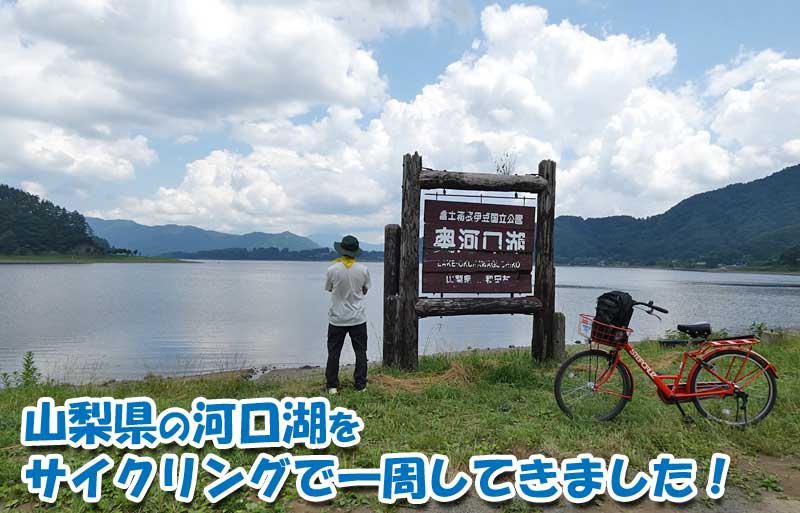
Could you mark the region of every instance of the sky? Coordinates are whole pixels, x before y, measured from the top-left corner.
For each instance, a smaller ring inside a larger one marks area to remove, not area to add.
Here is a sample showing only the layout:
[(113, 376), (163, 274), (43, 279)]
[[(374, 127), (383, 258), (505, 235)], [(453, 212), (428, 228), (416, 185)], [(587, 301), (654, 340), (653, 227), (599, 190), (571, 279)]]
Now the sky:
[(557, 215), (656, 215), (692, 194), (765, 176), (800, 161), (800, 10), (793, 1), (736, 2), (571, 0), (522, 3), (457, 0), (278, 0), (272, 1), (0, 0), (0, 180), (88, 215), (135, 220), (145, 224), (188, 224), (235, 233), (291, 231), (321, 240), (350, 232), (369, 242), (380, 242), (385, 223), (399, 222), (402, 154), (419, 151), (426, 167), (493, 172), (497, 158), (507, 152), (516, 157), (516, 173), (534, 172), (540, 159), (557, 161)]

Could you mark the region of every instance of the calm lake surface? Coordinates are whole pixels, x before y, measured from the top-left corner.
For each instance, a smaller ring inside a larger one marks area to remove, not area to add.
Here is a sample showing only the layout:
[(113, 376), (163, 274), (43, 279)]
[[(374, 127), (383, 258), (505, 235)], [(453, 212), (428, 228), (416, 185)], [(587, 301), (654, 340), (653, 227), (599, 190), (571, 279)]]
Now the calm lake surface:
[[(0, 371), (18, 370), (24, 352), (33, 351), (41, 371), (54, 379), (72, 382), (114, 378), (138, 378), (150, 373), (173, 375), (247, 367), (317, 365), (325, 364), (328, 294), (322, 290), (327, 263), (211, 261), (183, 264), (0, 265)], [(636, 338), (659, 336), (679, 322), (710, 321), (715, 329), (725, 327), (731, 332), (745, 332), (754, 320), (774, 327), (800, 328), (800, 276), (673, 271), (669, 270), (562, 267), (557, 268), (556, 309), (567, 315), (567, 341), (577, 340), (577, 314), (593, 311), (596, 297), (606, 290), (628, 290), (637, 300), (652, 300), (671, 311), (662, 322), (637, 312), (632, 323)], [(519, 315), (422, 319), (420, 327), (420, 351), (424, 353), (530, 344), (532, 317)], [(382, 263), (368, 264), (374, 287), (367, 296), (370, 361), (379, 360), (382, 350)], [(343, 364), (354, 361), (349, 342), (342, 354)]]

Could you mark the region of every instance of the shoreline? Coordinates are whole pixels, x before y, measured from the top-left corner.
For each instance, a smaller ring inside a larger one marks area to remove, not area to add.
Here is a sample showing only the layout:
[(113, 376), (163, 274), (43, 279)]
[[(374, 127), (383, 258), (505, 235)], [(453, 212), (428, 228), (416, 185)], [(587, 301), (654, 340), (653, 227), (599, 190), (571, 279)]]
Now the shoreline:
[[(218, 370), (190, 372), (183, 374), (157, 374), (147, 375), (140, 378), (111, 378), (101, 379), (87, 383), (57, 383), (74, 386), (81, 386), (89, 384), (104, 386), (114, 384), (141, 383), (153, 379), (159, 379), (171, 381), (186, 381), (210, 379), (220, 379), (241, 377), (249, 381), (264, 383), (283, 383), (291, 381), (307, 381), (311, 378), (324, 378), (325, 365), (311, 364), (288, 366), (265, 364)], [(428, 354), (420, 354), (420, 359), (447, 359), (460, 358), (471, 355), (488, 356), (530, 350), (530, 345), (510, 345), (501, 347), (489, 347), (440, 352)], [(784, 331), (766, 332), (760, 337), (761, 344), (766, 345), (778, 343), (788, 340), (800, 339), (800, 329), (788, 329)], [(660, 343), (666, 339), (645, 339), (630, 342), (635, 345), (656, 343), (666, 350), (685, 350), (684, 344), (664, 345)], [(567, 353), (575, 350), (580, 351), (589, 349), (590, 345), (584, 341), (577, 343), (567, 341), (565, 349)], [(370, 369), (382, 368), (382, 361), (377, 360), (367, 362)], [(346, 372), (354, 368), (354, 363), (340, 364), (340, 372)]]
[(71, 265), (101, 263), (140, 263), (144, 264), (159, 263), (193, 263), (186, 260), (172, 258), (162, 257), (128, 256), (104, 256), (98, 257), (65, 255), (39, 256), (35, 255), (23, 256), (0, 255), (0, 265), (24, 265), (47, 264), (58, 264)]
[(556, 267), (589, 268), (628, 269), (647, 270), (664, 270), (694, 272), (729, 273), (763, 274), (778, 275), (788, 275), (793, 276), (800, 275), (800, 269), (793, 268), (791, 269), (772, 268), (761, 266), (749, 266), (731, 267), (713, 268), (707, 269), (703, 268), (681, 267), (652, 266), (640, 265), (610, 265), (588, 264), (561, 264), (555, 263)]
[[(60, 255), (45, 256), (31, 255), (27, 256), (7, 255), (0, 255), (0, 265), (69, 264), (116, 263), (178, 263), (185, 264), (209, 262), (330, 262), (326, 259), (318, 260), (289, 260), (271, 259), (267, 260), (205, 259), (188, 259), (168, 257), (144, 256), (103, 256), (99, 257)], [(557, 264), (555, 267), (617, 269), (656, 270), (721, 273), (735, 273), (795, 276), (800, 275), (800, 269), (792, 268), (773, 268), (762, 266), (747, 266), (704, 269), (704, 268), (633, 265), (568, 264)], [(383, 261), (373, 260), (364, 260), (363, 263), (380, 263)]]

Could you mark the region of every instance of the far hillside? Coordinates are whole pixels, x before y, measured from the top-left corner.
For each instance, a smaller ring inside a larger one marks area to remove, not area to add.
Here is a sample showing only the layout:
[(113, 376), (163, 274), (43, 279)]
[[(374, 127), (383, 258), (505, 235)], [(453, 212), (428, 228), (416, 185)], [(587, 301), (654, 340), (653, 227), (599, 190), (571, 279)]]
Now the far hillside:
[(279, 233), (254, 232), (242, 235), (238, 235), (203, 229), (193, 226), (171, 224), (155, 226), (144, 225), (128, 220), (107, 220), (89, 217), (88, 221), (95, 233), (106, 239), (115, 246), (137, 249), (140, 254), (154, 256), (179, 253), (187, 253), (234, 248), (254, 249), (259, 248), (274, 248), (295, 251), (318, 249), (320, 246), (308, 238), (286, 231)]
[(691, 196), (662, 214), (642, 219), (626, 216), (585, 219), (573, 216), (561, 216), (556, 219), (556, 260), (562, 264), (652, 265), (710, 267), (738, 264), (798, 266), (800, 254), (800, 165), (794, 165), (765, 178), (742, 184), (735, 184), (716, 190)]
[(0, 184), (0, 255), (88, 255), (105, 254), (111, 251), (108, 243), (102, 239), (95, 236), (83, 215), (76, 211), (71, 212), (46, 200), (21, 190)]
[[(332, 248), (320, 248), (308, 250), (292, 251), (286, 249), (268, 248), (256, 248), (252, 249), (240, 248), (229, 248), (218, 250), (211, 250), (195, 252), (180, 252), (168, 253), (162, 256), (170, 258), (205, 260), (244, 260), (267, 261), (330, 261), (340, 256)], [(383, 261), (384, 251), (364, 251), (358, 258), (362, 261)]]

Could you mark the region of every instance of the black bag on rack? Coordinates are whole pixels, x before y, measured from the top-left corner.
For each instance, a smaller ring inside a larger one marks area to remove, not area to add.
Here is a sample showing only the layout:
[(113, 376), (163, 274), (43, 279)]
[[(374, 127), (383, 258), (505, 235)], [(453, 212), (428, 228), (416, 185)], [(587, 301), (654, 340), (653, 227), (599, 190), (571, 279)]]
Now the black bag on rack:
[(592, 328), (592, 339), (597, 342), (613, 345), (623, 345), (627, 340), (627, 334), (625, 330), (617, 330), (603, 325), (608, 325), (621, 328), (627, 328), (633, 314), (633, 305), (634, 301), (628, 293), (617, 291), (612, 291), (605, 293), (598, 297), (596, 311)]
[(595, 317), (595, 321), (619, 327), (627, 327), (633, 315), (633, 305), (634, 301), (628, 293), (619, 291), (613, 291), (605, 293), (598, 297)]

